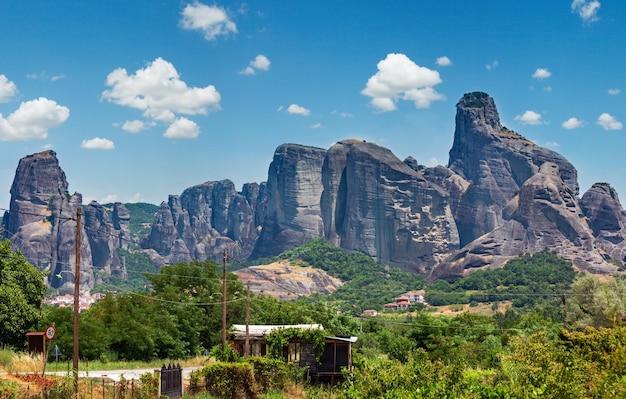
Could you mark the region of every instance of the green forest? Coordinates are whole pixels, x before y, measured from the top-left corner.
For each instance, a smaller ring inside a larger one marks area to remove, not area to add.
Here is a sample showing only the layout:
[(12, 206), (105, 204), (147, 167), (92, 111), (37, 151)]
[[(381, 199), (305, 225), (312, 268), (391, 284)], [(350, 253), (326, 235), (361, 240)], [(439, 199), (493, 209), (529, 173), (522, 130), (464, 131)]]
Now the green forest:
[[(626, 282), (622, 276), (597, 276), (577, 273), (570, 263), (546, 250), (533, 255), (523, 254), (496, 270), (482, 270), (453, 282), (442, 281), (427, 282), (423, 277), (386, 266), (358, 253), (347, 254), (320, 238), (281, 254), (277, 259), (286, 259), (295, 265), (318, 267), (346, 282), (337, 292), (284, 302), (262, 295), (252, 295), (250, 302), (250, 324), (322, 324), (328, 335), (349, 335), (359, 337), (353, 348), (353, 369), (345, 371), (345, 381), (331, 388), (306, 384), (301, 397), (322, 398), (579, 398), (626, 397), (626, 329), (623, 324), (626, 311)], [(155, 270), (139, 255), (128, 252), (126, 256), (129, 272), (143, 275), (139, 283), (127, 283), (113, 295), (109, 294), (80, 315), (80, 358), (101, 361), (183, 359), (209, 352), (221, 359), (235, 361), (244, 370), (249, 363), (220, 351), (222, 288), (221, 266), (211, 261), (181, 262)], [(73, 310), (41, 305), (45, 292), (42, 275), (5, 241), (0, 243), (0, 347), (24, 351), (26, 331), (42, 331), (53, 322), (57, 329), (56, 343), (66, 359), (72, 352)], [(233, 272), (227, 275), (227, 325), (245, 323), (246, 289)], [(400, 311), (384, 312), (382, 306), (402, 292), (425, 288), (427, 304)], [(377, 309), (381, 313), (375, 317), (362, 317), (363, 309)], [(280, 388), (271, 397), (295, 397)], [(108, 281), (108, 290), (116, 287), (115, 281)], [(450, 310), (444, 314), (436, 312), (443, 307)]]

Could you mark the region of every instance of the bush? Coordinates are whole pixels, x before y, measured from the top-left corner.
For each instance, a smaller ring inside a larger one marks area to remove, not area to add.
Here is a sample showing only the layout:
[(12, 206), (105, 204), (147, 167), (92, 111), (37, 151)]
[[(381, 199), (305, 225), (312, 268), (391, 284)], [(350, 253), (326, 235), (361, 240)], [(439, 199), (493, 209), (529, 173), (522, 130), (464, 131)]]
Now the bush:
[(218, 362), (202, 369), (202, 373), (204, 380), (205, 388), (208, 393), (222, 399), (254, 399), (258, 396), (252, 366), (248, 363), (243, 362), (235, 363)]
[(290, 368), (288, 364), (281, 360), (264, 357), (251, 357), (247, 360), (252, 366), (255, 380), (260, 393), (266, 393), (272, 390), (283, 390), (289, 381), (290, 373)]

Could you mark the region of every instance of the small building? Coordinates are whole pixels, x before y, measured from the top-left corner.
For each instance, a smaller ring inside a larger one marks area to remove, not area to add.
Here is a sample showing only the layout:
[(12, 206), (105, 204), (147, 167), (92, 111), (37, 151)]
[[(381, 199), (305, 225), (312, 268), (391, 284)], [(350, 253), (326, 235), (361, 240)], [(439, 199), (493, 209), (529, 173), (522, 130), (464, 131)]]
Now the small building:
[(363, 316), (368, 317), (374, 317), (378, 315), (378, 311), (374, 309), (367, 309), (363, 311)]
[[(352, 367), (352, 344), (356, 342), (357, 337), (336, 337), (326, 336), (324, 350), (320, 357), (319, 364), (316, 360), (317, 352), (313, 342), (308, 342), (301, 340), (291, 340), (283, 350), (283, 356), (286, 361), (297, 362), (300, 367), (306, 367), (308, 376), (318, 381), (330, 381), (331, 383), (343, 377), (342, 369)], [(247, 336), (249, 347), (248, 353), (252, 356), (264, 356), (268, 354), (268, 345), (264, 337), (278, 329), (318, 329), (323, 330), (323, 326), (319, 324), (300, 324), (298, 325), (249, 325)], [(246, 326), (236, 324), (231, 327), (231, 346), (243, 357), (246, 338)]]

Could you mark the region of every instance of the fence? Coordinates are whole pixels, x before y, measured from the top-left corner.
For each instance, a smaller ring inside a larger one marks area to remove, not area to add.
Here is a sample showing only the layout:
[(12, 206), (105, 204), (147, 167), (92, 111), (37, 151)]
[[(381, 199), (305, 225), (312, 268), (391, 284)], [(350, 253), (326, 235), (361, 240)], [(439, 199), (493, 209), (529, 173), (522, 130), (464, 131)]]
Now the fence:
[(160, 393), (162, 396), (166, 396), (170, 398), (180, 398), (182, 395), (182, 388), (183, 384), (182, 377), (182, 369), (179, 363), (177, 366), (168, 365), (168, 368), (164, 364), (160, 371)]

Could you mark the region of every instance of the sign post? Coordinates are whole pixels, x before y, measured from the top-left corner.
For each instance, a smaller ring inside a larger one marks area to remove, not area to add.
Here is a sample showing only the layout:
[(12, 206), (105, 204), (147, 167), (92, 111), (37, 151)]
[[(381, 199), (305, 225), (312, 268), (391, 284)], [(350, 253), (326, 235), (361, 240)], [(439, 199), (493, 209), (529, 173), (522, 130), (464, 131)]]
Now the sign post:
[(55, 347), (53, 351), (53, 355), (55, 356), (56, 360), (56, 371), (58, 371), (58, 359), (61, 354), (61, 352), (58, 347), (58, 345), (55, 345)]
[[(45, 332), (46, 346), (44, 361), (44, 365), (42, 375), (42, 377), (45, 376), (46, 367), (48, 359), (50, 348), (51, 345), (49, 343), (55, 338), (56, 334), (56, 328), (54, 324), (47, 327)], [(54, 349), (58, 350), (58, 347)], [(57, 360), (58, 362), (58, 358), (57, 356)]]

